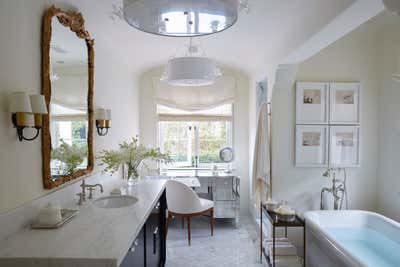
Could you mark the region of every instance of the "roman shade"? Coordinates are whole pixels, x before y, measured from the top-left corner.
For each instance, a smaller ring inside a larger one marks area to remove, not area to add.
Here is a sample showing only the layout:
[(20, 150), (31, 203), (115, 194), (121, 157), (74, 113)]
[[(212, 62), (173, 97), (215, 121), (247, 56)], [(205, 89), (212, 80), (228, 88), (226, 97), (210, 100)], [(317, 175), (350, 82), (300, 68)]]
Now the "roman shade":
[(159, 77), (153, 78), (153, 84), (155, 92), (155, 100), (157, 104), (163, 105), (168, 107), (192, 112), (194, 111), (207, 110), (226, 104), (233, 104), (235, 97), (235, 90), (236, 86), (234, 77), (228, 76), (223, 76), (218, 78), (213, 85), (203, 86), (174, 86), (170, 85), (164, 81), (161, 81)]
[(215, 107), (210, 109), (194, 111), (188, 111), (172, 108), (163, 105), (157, 104), (157, 110), (158, 120), (161, 121), (232, 121), (232, 104), (226, 104)]

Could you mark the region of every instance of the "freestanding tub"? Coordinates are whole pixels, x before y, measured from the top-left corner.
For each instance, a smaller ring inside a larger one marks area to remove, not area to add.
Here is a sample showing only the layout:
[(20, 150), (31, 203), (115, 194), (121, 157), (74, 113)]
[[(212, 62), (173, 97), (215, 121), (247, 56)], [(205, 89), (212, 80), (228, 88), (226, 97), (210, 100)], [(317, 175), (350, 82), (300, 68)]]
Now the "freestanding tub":
[(306, 261), (308, 267), (346, 267), (350, 266), (387, 267), (400, 267), (400, 224), (379, 214), (365, 211), (350, 210), (348, 211), (311, 211), (305, 213), (306, 227)]

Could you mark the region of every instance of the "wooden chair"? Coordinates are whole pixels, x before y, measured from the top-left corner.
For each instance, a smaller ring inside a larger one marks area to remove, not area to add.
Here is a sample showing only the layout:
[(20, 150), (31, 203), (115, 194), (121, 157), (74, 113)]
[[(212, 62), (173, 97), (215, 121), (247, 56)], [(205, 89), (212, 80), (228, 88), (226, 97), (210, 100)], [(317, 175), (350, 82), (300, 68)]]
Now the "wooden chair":
[(211, 236), (213, 236), (214, 218), (214, 205), (213, 201), (201, 198), (189, 187), (184, 184), (177, 181), (169, 180), (166, 186), (166, 192), (168, 212), (167, 227), (167, 233), (168, 231), (168, 227), (172, 218), (172, 217), (176, 217), (184, 219), (186, 218), (187, 222), (188, 234), (188, 241), (189, 247), (191, 244), (191, 230), (190, 226), (192, 217), (204, 215), (210, 215), (210, 220)]

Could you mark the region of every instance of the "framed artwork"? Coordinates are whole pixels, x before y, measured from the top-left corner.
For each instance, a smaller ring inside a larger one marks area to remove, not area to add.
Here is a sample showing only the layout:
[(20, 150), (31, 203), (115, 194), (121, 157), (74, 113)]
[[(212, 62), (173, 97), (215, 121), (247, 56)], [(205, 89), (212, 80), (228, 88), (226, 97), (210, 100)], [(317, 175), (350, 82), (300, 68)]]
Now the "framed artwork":
[(330, 144), (329, 167), (359, 167), (360, 163), (360, 126), (330, 126), (330, 134), (329, 138), (330, 140)]
[(298, 82), (296, 85), (296, 124), (328, 124), (328, 99), (329, 83), (311, 83)]
[(295, 161), (296, 167), (328, 167), (328, 133), (329, 127), (324, 125), (296, 125), (296, 140), (295, 157)]
[(330, 83), (330, 124), (339, 124), (352, 125), (360, 123), (360, 83)]

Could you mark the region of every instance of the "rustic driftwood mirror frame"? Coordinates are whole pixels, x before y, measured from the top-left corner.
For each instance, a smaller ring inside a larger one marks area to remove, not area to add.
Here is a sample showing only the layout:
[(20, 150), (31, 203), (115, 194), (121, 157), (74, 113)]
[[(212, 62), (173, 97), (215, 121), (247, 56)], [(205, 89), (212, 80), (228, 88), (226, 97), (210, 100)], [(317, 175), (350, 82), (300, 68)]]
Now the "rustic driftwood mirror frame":
[(76, 34), (77, 38), (83, 39), (86, 43), (88, 59), (88, 92), (87, 96), (88, 110), (88, 137), (87, 135), (88, 150), (87, 169), (79, 170), (70, 175), (61, 176), (54, 180), (52, 179), (50, 166), (51, 158), (51, 147), (50, 122), (48, 113), (43, 118), (42, 149), (43, 186), (47, 189), (51, 189), (69, 181), (88, 174), (93, 170), (94, 163), (93, 146), (93, 95), (94, 73), (94, 48), (93, 50), (94, 41), (84, 27), (84, 20), (82, 14), (77, 12), (66, 12), (52, 5), (44, 14), (42, 24), (42, 93), (45, 97), (46, 103), (48, 110), (50, 105), (51, 95), (50, 64), (50, 46), (52, 34), (52, 18), (56, 17), (61, 24), (69, 29)]

